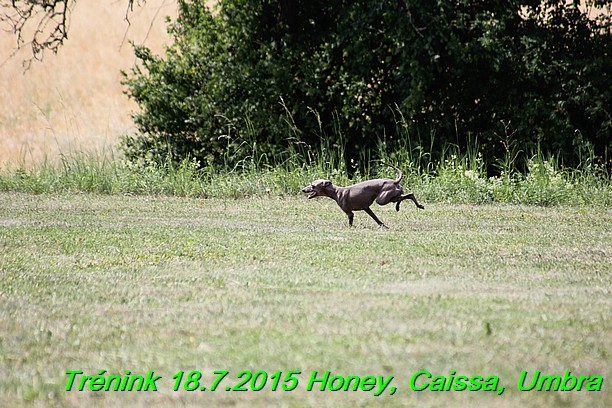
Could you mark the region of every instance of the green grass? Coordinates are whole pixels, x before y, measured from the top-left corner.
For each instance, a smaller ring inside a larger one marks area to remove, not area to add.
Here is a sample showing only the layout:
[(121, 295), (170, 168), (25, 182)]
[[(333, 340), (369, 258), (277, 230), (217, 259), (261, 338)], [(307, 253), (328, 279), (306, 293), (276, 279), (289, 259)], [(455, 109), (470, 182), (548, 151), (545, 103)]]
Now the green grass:
[[(135, 163), (116, 157), (112, 152), (63, 154), (58, 164), (48, 160), (28, 166), (24, 161), (17, 166), (0, 168), (0, 191), (9, 192), (48, 193), (76, 193), (158, 195), (216, 198), (286, 197), (298, 194), (300, 189), (314, 179), (328, 178), (338, 185), (346, 185), (373, 177), (395, 177), (393, 170), (376, 161), (367, 162), (368, 174), (355, 174), (350, 179), (342, 158), (343, 152), (322, 147), (318, 153), (305, 148), (293, 150), (283, 161), (245, 159), (234, 165), (214, 166), (187, 159), (178, 163), (170, 162), (161, 163), (146, 161)], [(537, 154), (527, 161), (527, 171), (521, 172), (510, 165), (506, 165), (499, 176), (488, 177), (485, 163), (477, 152), (449, 154), (436, 163), (426, 158), (414, 156), (403, 150), (391, 156), (382, 152), (378, 155), (385, 161), (397, 164), (404, 172), (403, 185), (424, 201), (469, 204), (505, 203), (544, 206), (566, 205), (612, 207), (612, 183), (606, 168), (589, 162), (577, 169), (562, 168), (554, 159)]]
[[(390, 229), (381, 231), (364, 213), (356, 213), (355, 228), (347, 228), (345, 216), (331, 200), (264, 197), (247, 199), (195, 198), (77, 194), (48, 194), (0, 193), (0, 406), (323, 406), (534, 406), (602, 407), (611, 406), (612, 258), (612, 211), (604, 206), (546, 207), (501, 204), (475, 205), (425, 202), (425, 212), (406, 205), (399, 214), (390, 206), (373, 208)], [(173, 393), (171, 376), (180, 371), (201, 370), (208, 385), (214, 370), (229, 370), (231, 385), (240, 370), (275, 372), (301, 370), (300, 383), (296, 391), (225, 392)], [(154, 371), (163, 377), (158, 392), (65, 392), (67, 370), (83, 370), (88, 374)], [(502, 396), (481, 392), (413, 392), (408, 385), (412, 374), (424, 368), (436, 374), (497, 375), (506, 389)], [(397, 394), (374, 397), (370, 393), (305, 391), (311, 371), (331, 370), (335, 375), (393, 375)], [(516, 385), (522, 370), (540, 370), (547, 374), (602, 375), (605, 381), (601, 392), (519, 392)]]

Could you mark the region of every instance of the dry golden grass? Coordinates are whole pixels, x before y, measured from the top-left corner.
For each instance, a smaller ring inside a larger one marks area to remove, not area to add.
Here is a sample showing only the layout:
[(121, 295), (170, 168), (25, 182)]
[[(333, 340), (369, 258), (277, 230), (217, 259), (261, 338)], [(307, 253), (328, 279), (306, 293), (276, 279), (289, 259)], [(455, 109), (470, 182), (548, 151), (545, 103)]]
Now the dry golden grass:
[(164, 43), (169, 43), (170, 39), (166, 32), (165, 15), (176, 16), (176, 0), (148, 0), (144, 7), (134, 9), (129, 27), (125, 20), (126, 2), (121, 0), (77, 2), (72, 15), (68, 40), (56, 55), (47, 52), (42, 63), (34, 62), (29, 71), (23, 72), (22, 61), (29, 56), (26, 48), (10, 58), (16, 43), (15, 36), (5, 32), (0, 37), (0, 81), (3, 85), (0, 89), (0, 165), (17, 163), (22, 158), (28, 163), (36, 163), (46, 156), (53, 161), (62, 152), (108, 148), (114, 145), (122, 134), (132, 131), (134, 127), (129, 114), (137, 107), (122, 92), (120, 70), (129, 68), (136, 62), (131, 47), (124, 39), (127, 29), (127, 39), (146, 44), (156, 52), (162, 52)]

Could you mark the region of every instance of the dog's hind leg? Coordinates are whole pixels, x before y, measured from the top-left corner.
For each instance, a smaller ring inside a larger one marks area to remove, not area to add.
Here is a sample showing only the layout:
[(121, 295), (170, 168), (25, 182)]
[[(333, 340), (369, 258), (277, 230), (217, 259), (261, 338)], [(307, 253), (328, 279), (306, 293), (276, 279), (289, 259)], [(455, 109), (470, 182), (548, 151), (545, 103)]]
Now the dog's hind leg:
[(400, 203), (404, 200), (408, 199), (412, 200), (419, 209), (425, 209), (423, 208), (425, 207), (418, 203), (413, 193), (410, 193), (399, 197), (396, 203), (396, 211), (399, 211), (400, 207)]
[(376, 203), (383, 206), (391, 202), (395, 202), (401, 198), (403, 192), (402, 191), (401, 186), (394, 186), (390, 189), (383, 189), (376, 198)]

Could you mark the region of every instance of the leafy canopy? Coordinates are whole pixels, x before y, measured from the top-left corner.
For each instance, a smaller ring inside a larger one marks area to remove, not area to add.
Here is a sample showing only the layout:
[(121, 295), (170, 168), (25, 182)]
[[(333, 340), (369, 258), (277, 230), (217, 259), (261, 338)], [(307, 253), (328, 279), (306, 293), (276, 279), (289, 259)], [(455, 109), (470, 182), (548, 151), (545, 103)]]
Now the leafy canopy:
[[(204, 2), (181, 0), (179, 18), (168, 27), (175, 40), (163, 57), (152, 54), (147, 48), (138, 46), (134, 49), (139, 62), (123, 80), (129, 94), (141, 108), (134, 116), (139, 134), (125, 138), (125, 149), (132, 158), (170, 155), (177, 160), (188, 155), (215, 163), (231, 150), (232, 160), (240, 160), (254, 144), (268, 155), (281, 156), (291, 143), (321, 144), (321, 137), (345, 142), (349, 159), (370, 151), (374, 151), (382, 139), (391, 148), (402, 139), (410, 139), (411, 146), (423, 146), (436, 153), (451, 142), (464, 149), (474, 139), (490, 161), (504, 154), (509, 142), (524, 149), (537, 148), (558, 155), (569, 164), (577, 164), (586, 148), (604, 157), (610, 147), (612, 120), (610, 13), (592, 19), (578, 7), (583, 2), (484, 0), (337, 0), (221, 0), (213, 11)], [(597, 5), (610, 7), (610, 1), (598, 1)]]

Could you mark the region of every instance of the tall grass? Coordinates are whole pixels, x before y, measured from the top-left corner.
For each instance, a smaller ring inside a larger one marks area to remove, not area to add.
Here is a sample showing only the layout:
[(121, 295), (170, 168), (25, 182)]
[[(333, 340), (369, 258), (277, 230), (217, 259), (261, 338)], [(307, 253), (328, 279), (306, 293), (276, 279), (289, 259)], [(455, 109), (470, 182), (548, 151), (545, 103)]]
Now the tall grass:
[(585, 205), (608, 206), (612, 205), (612, 190), (609, 176), (603, 166), (574, 169), (561, 167), (555, 157), (545, 157), (540, 154), (533, 154), (527, 160), (527, 172), (521, 172), (514, 169), (503, 171), (497, 176), (487, 176), (486, 166), (480, 153), (472, 154), (461, 154), (454, 152), (446, 155), (427, 172), (417, 172), (410, 175), (412, 189), (422, 191), (426, 200), (459, 203), (511, 203), (543, 206), (564, 205)]
[[(62, 155), (59, 164), (46, 159), (36, 164), (27, 165), (23, 160), (17, 167), (0, 169), (0, 191), (39, 193), (82, 193), (157, 195), (171, 195), (195, 197), (225, 197), (234, 198), (267, 196), (274, 197), (299, 196), (301, 188), (316, 178), (329, 178), (339, 185), (345, 185), (371, 177), (394, 177), (392, 170), (378, 162), (372, 162), (368, 174), (356, 174), (349, 178), (345, 164), (342, 143), (334, 144), (323, 135), (318, 149), (295, 142), (284, 154), (272, 159), (260, 153), (255, 144), (246, 159), (231, 167), (203, 164), (194, 159), (186, 159), (178, 163), (170, 161), (163, 163), (135, 163), (124, 160), (112, 152), (79, 152)], [(612, 188), (609, 175), (605, 168), (588, 161), (578, 169), (563, 168), (554, 157), (547, 157), (536, 151), (527, 161), (527, 170), (522, 172), (513, 167), (502, 168), (500, 176), (487, 176), (487, 166), (476, 146), (462, 153), (455, 146), (447, 146), (439, 160), (431, 160), (431, 154), (420, 147), (412, 147), (407, 143), (392, 151), (384, 151), (385, 145), (381, 140), (378, 156), (401, 167), (405, 174), (403, 184), (407, 190), (412, 190), (423, 202), (482, 203), (511, 203), (543, 206), (564, 205), (581, 205), (612, 206)]]

